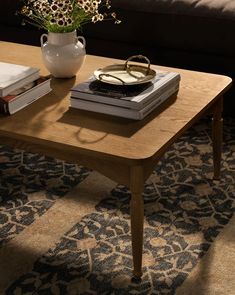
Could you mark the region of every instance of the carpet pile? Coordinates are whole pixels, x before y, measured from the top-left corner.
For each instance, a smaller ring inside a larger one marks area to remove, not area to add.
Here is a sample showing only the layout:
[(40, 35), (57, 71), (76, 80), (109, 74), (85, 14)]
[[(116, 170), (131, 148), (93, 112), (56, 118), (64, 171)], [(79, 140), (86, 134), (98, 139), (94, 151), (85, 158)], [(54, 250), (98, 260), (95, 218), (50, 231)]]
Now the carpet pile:
[[(176, 294), (178, 289), (187, 284), (191, 274), (229, 224), (235, 208), (235, 119), (226, 119), (224, 123), (224, 138), (221, 175), (220, 181), (213, 181), (213, 167), (211, 141), (211, 128), (209, 120), (205, 118), (195, 125), (178, 140), (160, 161), (146, 183), (143, 195), (145, 204), (143, 275), (141, 283), (131, 282), (132, 262), (129, 207), (130, 193), (126, 186), (119, 185), (96, 172), (80, 166), (0, 145), (0, 294), (24, 295), (35, 294), (67, 294), (71, 295), (82, 294)], [(186, 291), (179, 294), (192, 294)]]

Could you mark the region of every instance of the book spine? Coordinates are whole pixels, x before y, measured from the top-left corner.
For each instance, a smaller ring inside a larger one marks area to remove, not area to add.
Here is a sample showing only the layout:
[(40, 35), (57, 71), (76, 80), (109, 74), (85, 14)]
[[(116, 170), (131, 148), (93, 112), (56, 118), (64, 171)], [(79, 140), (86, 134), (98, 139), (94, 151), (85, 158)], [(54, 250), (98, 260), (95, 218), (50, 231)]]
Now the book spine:
[(179, 83), (164, 93), (158, 98), (153, 101), (143, 109), (139, 111), (140, 110), (135, 110), (112, 105), (104, 104), (97, 102), (93, 102), (81, 99), (75, 99), (71, 98), (70, 103), (71, 103), (71, 107), (94, 112), (107, 114), (122, 117), (138, 120), (141, 120), (173, 94), (178, 90), (179, 86)]
[(50, 80), (48, 80), (34, 87), (28, 91), (22, 96), (15, 100), (10, 102), (8, 107), (9, 109), (9, 113), (12, 114), (24, 108), (25, 107), (51, 91), (50, 82)]
[(150, 113), (160, 105), (164, 102), (171, 96), (176, 93), (179, 89), (179, 85), (176, 85), (170, 89), (163, 94), (161, 96), (158, 100), (154, 101), (151, 103), (141, 111), (139, 113), (139, 118), (140, 120), (147, 116)]
[(139, 116), (139, 112), (135, 110), (132, 110), (127, 108), (123, 108), (119, 106), (115, 106), (107, 104), (80, 99), (75, 99), (71, 98), (70, 101), (70, 107), (93, 112), (106, 114), (121, 117), (129, 118), (138, 120)]
[(160, 97), (169, 90), (169, 92), (172, 88), (177, 87), (179, 87), (179, 80), (174, 80), (172, 81), (171, 81), (163, 87), (157, 91), (152, 93), (152, 94), (147, 97), (140, 102), (135, 104), (135, 109), (140, 110), (144, 108), (148, 105), (152, 103), (154, 101), (159, 97)]

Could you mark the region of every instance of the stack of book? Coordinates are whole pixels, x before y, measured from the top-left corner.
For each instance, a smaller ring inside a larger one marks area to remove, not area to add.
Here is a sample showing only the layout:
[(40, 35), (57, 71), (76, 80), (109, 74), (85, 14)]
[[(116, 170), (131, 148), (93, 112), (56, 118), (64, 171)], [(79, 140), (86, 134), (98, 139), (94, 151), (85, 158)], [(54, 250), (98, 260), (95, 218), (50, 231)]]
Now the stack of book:
[(77, 85), (71, 89), (70, 106), (73, 108), (108, 114), (137, 120), (141, 120), (179, 90), (180, 74), (172, 72), (157, 72), (157, 73), (153, 81), (148, 83), (128, 86), (118, 85), (113, 85), (101, 82), (92, 77), (87, 81)]
[(23, 108), (30, 104), (34, 101), (51, 91), (50, 82), (50, 78), (40, 76), (38, 68), (29, 67), (21, 65), (8, 63), (0, 62), (0, 112), (6, 114), (13, 114)]

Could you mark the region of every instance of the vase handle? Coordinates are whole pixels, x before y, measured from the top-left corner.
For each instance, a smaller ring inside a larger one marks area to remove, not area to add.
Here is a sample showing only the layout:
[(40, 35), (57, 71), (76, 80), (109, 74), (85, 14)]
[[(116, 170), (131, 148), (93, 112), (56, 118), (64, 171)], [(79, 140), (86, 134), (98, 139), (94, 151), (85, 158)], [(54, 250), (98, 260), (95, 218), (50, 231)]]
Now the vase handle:
[(44, 44), (44, 40), (43, 40), (45, 36), (48, 40), (48, 34), (42, 34), (40, 38), (41, 48)]
[(81, 44), (82, 42), (84, 49), (86, 46), (86, 41), (84, 37), (82, 36), (77, 36), (77, 41), (80, 41), (78, 40), (82, 41)]

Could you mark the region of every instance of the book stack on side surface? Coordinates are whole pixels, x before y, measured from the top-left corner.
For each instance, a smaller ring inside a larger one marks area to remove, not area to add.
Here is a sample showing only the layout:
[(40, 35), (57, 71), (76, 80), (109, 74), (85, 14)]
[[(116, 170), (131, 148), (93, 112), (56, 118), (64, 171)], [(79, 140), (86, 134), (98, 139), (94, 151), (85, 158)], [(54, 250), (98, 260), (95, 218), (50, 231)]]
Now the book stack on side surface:
[(6, 114), (13, 114), (31, 103), (51, 91), (50, 82), (50, 78), (40, 76), (38, 68), (29, 67), (15, 64), (0, 62), (0, 112)]
[(153, 81), (148, 83), (128, 86), (121, 86), (107, 84), (99, 81), (92, 77), (87, 81), (77, 85), (71, 89), (70, 106), (74, 108), (112, 115), (122, 117), (138, 120), (141, 120), (179, 90), (180, 76), (178, 73), (170, 72), (157, 72), (157, 74)]

